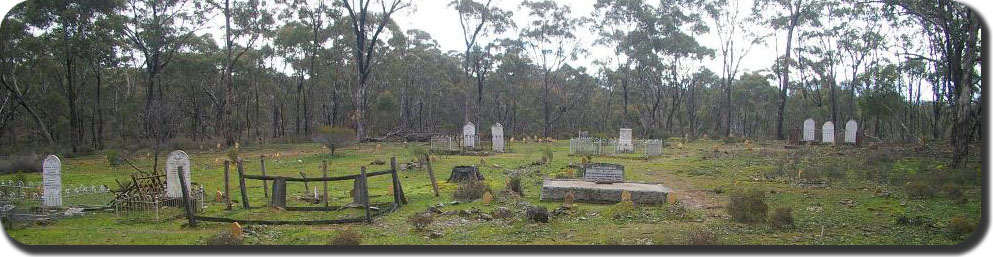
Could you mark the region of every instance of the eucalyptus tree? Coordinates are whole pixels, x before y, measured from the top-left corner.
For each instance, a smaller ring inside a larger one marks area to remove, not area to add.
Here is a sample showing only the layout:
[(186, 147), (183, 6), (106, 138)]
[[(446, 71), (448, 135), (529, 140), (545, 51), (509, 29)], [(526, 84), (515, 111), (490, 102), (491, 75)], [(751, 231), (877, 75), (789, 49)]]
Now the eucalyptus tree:
[(741, 63), (750, 52), (754, 46), (760, 44), (764, 39), (765, 35), (760, 35), (753, 29), (755, 25), (755, 17), (746, 17), (742, 10), (740, 0), (716, 0), (705, 4), (706, 13), (711, 18), (719, 40), (718, 50), (720, 54), (722, 69), (721, 74), (723, 81), (725, 93), (725, 136), (730, 136), (731, 132), (732, 102), (732, 89), (733, 81), (737, 76)]
[(0, 26), (0, 83), (3, 87), (5, 107), (9, 101), (9, 115), (12, 117), (18, 113), (18, 106), (30, 117), (35, 126), (34, 130), (50, 146), (56, 145), (55, 138), (49, 125), (44, 120), (38, 107), (43, 106), (43, 101), (38, 97), (31, 97), (32, 93), (38, 90), (37, 78), (41, 76), (41, 70), (36, 68), (44, 61), (45, 57), (37, 54), (39, 52), (44, 52), (45, 45), (44, 40), (31, 34), (25, 20), (24, 8), (12, 8), (3, 21), (3, 26)]
[(786, 43), (784, 55), (778, 63), (776, 71), (780, 80), (779, 106), (777, 110), (776, 134), (778, 139), (785, 139), (785, 132), (783, 126), (787, 98), (790, 85), (790, 65), (794, 62), (791, 56), (793, 51), (794, 35), (795, 30), (799, 27), (817, 21), (811, 18), (816, 16), (822, 6), (821, 3), (815, 0), (755, 0), (753, 8), (753, 14), (763, 18), (766, 23), (776, 30), (786, 30)]
[(558, 119), (552, 116), (560, 116), (568, 110), (565, 105), (558, 106), (553, 114), (550, 93), (554, 87), (562, 88), (555, 74), (570, 61), (575, 60), (583, 50), (578, 46), (574, 32), (581, 20), (571, 17), (571, 9), (567, 6), (558, 4), (550, 0), (538, 1), (530, 1), (526, 0), (522, 2), (521, 7), (527, 8), (529, 12), (530, 23), (521, 32), (521, 37), (528, 46), (530, 58), (538, 63), (541, 76), (541, 96), (543, 120), (542, 136), (547, 138), (550, 134), (553, 120)]
[(966, 5), (950, 0), (909, 0), (905, 1), (883, 0), (878, 2), (897, 7), (887, 9), (890, 16), (908, 16), (913, 17), (918, 28), (926, 33), (932, 39), (931, 44), (938, 54), (938, 58), (930, 60), (943, 65), (943, 77), (939, 86), (947, 87), (952, 118), (951, 143), (953, 150), (952, 164), (955, 168), (963, 164), (969, 150), (969, 146), (979, 126), (978, 117), (982, 107), (974, 94), (982, 89), (979, 70), (982, 43), (982, 21), (978, 14)]
[[(274, 20), (272, 15), (266, 11), (267, 3), (259, 0), (234, 1), (233, 5), (231, 0), (223, 0), (223, 3), (215, 2), (209, 2), (217, 9), (222, 11), (224, 18), (224, 40), (226, 59), (223, 72), (224, 96), (220, 104), (219, 113), (224, 144), (228, 146), (233, 146), (240, 134), (235, 131), (239, 129), (235, 124), (235, 116), (232, 111), (237, 109), (235, 85), (234, 81), (235, 65), (244, 54), (253, 48), (256, 42), (270, 34)], [(244, 46), (236, 51), (234, 46), (238, 40), (244, 40)]]
[(483, 107), (483, 91), (485, 76), (484, 51), (479, 49), (480, 39), (492, 34), (499, 34), (516, 26), (512, 20), (512, 12), (503, 10), (492, 5), (493, 0), (487, 0), (483, 3), (472, 0), (454, 0), (448, 4), (459, 13), (459, 22), (465, 47), (463, 67), (465, 78), (465, 99), (464, 110), (465, 122), (471, 121), (468, 89), (473, 75), (475, 75), (477, 91), (476, 108), (476, 118), (480, 120)]
[[(359, 141), (363, 141), (366, 135), (365, 120), (365, 100), (368, 87), (367, 83), (372, 70), (372, 63), (379, 37), (390, 21), (393, 14), (410, 5), (408, 1), (398, 0), (341, 0), (351, 22), (355, 40), (355, 46), (353, 53), (356, 69), (356, 84), (353, 90), (353, 98), (356, 110), (354, 116), (356, 127), (356, 136)], [(378, 2), (378, 13), (369, 9), (372, 2)]]

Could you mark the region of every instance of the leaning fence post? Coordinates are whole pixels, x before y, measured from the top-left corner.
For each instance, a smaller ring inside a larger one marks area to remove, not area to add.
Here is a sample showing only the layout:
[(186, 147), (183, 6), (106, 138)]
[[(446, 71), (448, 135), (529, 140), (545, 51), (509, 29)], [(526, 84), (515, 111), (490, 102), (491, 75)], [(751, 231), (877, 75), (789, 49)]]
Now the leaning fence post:
[(225, 189), (224, 193), (226, 206), (226, 210), (232, 210), (232, 207), (230, 195), (230, 179), (229, 175), (230, 171), (230, 161), (225, 159), (224, 164), (224, 181)]
[(360, 177), (358, 178), (362, 180), (361, 186), (362, 184), (362, 189), (355, 189), (358, 190), (362, 190), (363, 204), (364, 206), (366, 219), (368, 223), (371, 223), (372, 221), (371, 217), (370, 202), (366, 172), (366, 169), (363, 165), (360, 170)]
[(183, 203), (187, 218), (189, 223), (192, 228), (197, 226), (192, 207), (192, 203), (190, 198), (190, 189), (187, 185), (182, 165), (177, 167), (179, 176), (180, 184), (182, 192)]
[[(264, 155), (260, 155), (261, 169), (262, 175), (266, 177), (266, 172), (265, 157)], [(268, 198), (269, 196), (268, 192), (269, 192), (268, 188), (268, 184), (267, 180), (262, 180), (264, 192), (264, 197)]]
[(244, 176), (244, 172), (242, 162), (243, 161), (239, 160), (237, 162), (237, 169), (239, 176), (239, 183), (242, 199), (242, 204), (244, 209), (249, 209), (250, 207), (248, 200), (246, 185), (245, 179)]
[(323, 173), (322, 173), (324, 181), (323, 182), (323, 199), (324, 205), (325, 207), (329, 207), (328, 193), (328, 183), (327, 179), (329, 174), (328, 169), (328, 164), (327, 160), (324, 160), (323, 163), (322, 167)]
[(439, 195), (439, 188), (437, 184), (436, 178), (435, 178), (431, 164), (430, 156), (426, 154), (425, 153), (425, 158), (427, 166), (429, 177), (432, 184), (433, 190), (434, 192), (436, 197), (440, 196)]

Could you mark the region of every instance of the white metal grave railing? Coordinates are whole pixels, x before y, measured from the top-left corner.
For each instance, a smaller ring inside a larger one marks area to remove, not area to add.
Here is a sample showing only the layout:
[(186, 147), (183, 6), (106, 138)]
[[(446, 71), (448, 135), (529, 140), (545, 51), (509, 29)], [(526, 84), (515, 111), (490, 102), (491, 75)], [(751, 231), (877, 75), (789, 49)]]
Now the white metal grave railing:
[(607, 155), (630, 154), (639, 153), (646, 157), (658, 156), (662, 154), (662, 150), (664, 145), (663, 141), (659, 139), (635, 140), (631, 141), (632, 146), (625, 146), (621, 145), (619, 140), (613, 139), (605, 139), (586, 137), (578, 137), (570, 139), (570, 155), (589, 155), (598, 156)]
[(14, 220), (30, 220), (58, 218), (75, 215), (88, 208), (97, 209), (109, 206), (114, 196), (104, 185), (68, 185), (60, 193), (62, 200), (62, 205), (58, 207), (43, 206), (44, 200), (43, 188), (42, 183), (4, 180), (0, 182), (0, 216)]
[[(115, 213), (120, 220), (127, 222), (156, 222), (168, 220), (178, 217), (183, 214), (183, 206), (181, 198), (177, 198), (167, 197), (162, 191), (154, 193), (138, 192), (121, 194), (114, 201), (114, 207)], [(190, 198), (193, 198), (194, 206), (196, 212), (203, 212), (206, 208), (204, 199), (205, 191), (203, 187), (195, 184)]]

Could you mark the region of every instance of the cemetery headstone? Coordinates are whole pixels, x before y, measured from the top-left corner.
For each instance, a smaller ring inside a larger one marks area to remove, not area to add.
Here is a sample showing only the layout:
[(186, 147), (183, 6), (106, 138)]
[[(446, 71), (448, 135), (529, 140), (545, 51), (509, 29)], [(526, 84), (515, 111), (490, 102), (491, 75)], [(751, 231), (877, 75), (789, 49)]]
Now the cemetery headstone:
[(598, 183), (616, 183), (624, 181), (624, 166), (616, 164), (604, 163), (593, 163), (585, 165), (584, 169), (583, 180)]
[(474, 124), (470, 122), (463, 127), (463, 147), (468, 148), (473, 148), (475, 147), (476, 135), (476, 129)]
[(182, 191), (179, 178), (178, 169), (179, 167), (183, 167), (183, 174), (185, 183), (187, 188), (191, 188), (191, 179), (190, 175), (191, 165), (189, 157), (184, 151), (177, 150), (170, 153), (167, 158), (165, 167), (166, 169), (166, 182), (167, 180), (166, 193), (166, 197), (182, 197)]
[(634, 149), (632, 138), (632, 129), (626, 128), (621, 128), (619, 135), (619, 141), (617, 147), (619, 152), (632, 152)]
[(503, 127), (500, 123), (496, 123), (491, 127), (492, 141), (492, 147), (494, 152), (504, 152), (504, 147), (505, 145), (504, 140), (504, 136)]
[(854, 120), (850, 120), (846, 122), (845, 133), (845, 143), (848, 143), (855, 144), (857, 139), (858, 123)]
[(809, 118), (808, 119), (804, 121), (803, 128), (803, 141), (806, 142), (811, 142), (815, 141), (815, 127), (816, 125), (814, 120)]
[(822, 128), (822, 142), (827, 143), (835, 143), (835, 141), (834, 124), (830, 121), (826, 121), (828, 122), (825, 122)]
[(56, 155), (48, 155), (43, 162), (43, 205), (47, 207), (60, 207), (62, 204), (62, 199), (61, 194), (62, 190), (61, 173), (61, 161)]

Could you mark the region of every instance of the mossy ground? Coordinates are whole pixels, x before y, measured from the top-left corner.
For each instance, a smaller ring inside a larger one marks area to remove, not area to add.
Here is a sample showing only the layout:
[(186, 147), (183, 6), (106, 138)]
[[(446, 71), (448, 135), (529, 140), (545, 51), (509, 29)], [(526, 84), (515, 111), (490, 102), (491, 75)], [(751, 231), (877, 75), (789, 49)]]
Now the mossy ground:
[[(498, 198), (505, 187), (506, 172), (543, 158), (545, 147), (554, 152), (551, 161), (523, 177), (524, 202), (554, 210), (562, 203), (538, 201), (542, 178), (562, 176), (570, 163), (580, 163), (582, 156), (568, 156), (568, 140), (554, 143), (507, 143), (511, 153), (477, 156), (436, 155), (432, 165), (441, 187), (441, 197), (433, 195), (426, 168), (401, 171), (401, 181), (410, 204), (374, 220), (373, 224), (246, 226), (245, 244), (283, 244), (324, 245), (348, 226), (361, 232), (363, 244), (685, 244), (692, 231), (709, 230), (719, 244), (836, 245), (950, 245), (960, 243), (970, 235), (953, 235), (947, 227), (950, 218), (962, 216), (978, 224), (981, 202), (979, 156), (972, 157), (963, 169), (946, 168), (950, 154), (941, 147), (886, 145), (858, 147), (842, 146), (809, 146), (789, 151), (778, 141), (727, 143), (707, 139), (677, 144), (664, 150), (663, 156), (645, 160), (627, 157), (593, 157), (591, 161), (624, 164), (628, 180), (662, 183), (674, 190), (679, 203), (650, 206), (644, 205), (629, 206), (579, 203), (568, 212), (551, 218), (549, 223), (528, 222), (523, 216), (521, 204), (497, 199), (488, 205), (478, 201), (450, 205), (456, 185), (444, 182), (453, 166), (485, 163), (480, 169)], [(6, 230), (13, 239), (30, 245), (95, 244), (204, 244), (209, 236), (230, 228), (230, 224), (203, 222), (196, 228), (185, 227), (182, 216), (156, 223), (124, 223), (110, 210), (36, 225), (19, 226)], [(240, 149), (247, 174), (260, 174), (259, 155), (265, 155), (269, 175), (296, 176), (302, 171), (309, 176), (320, 176), (321, 160), (328, 160), (332, 176), (358, 173), (362, 165), (369, 171), (386, 170), (393, 155), (402, 163), (413, 160), (411, 147), (402, 143), (367, 143), (338, 150), (332, 158), (318, 144), (284, 144)], [(223, 191), (223, 162), (229, 151), (211, 150), (189, 151), (193, 165), (193, 181), (206, 187), (208, 208), (203, 215), (246, 219), (297, 220), (337, 218), (362, 214), (354, 210), (339, 212), (294, 212), (265, 208), (225, 211), (222, 203), (214, 201), (215, 191)], [(744, 224), (731, 221), (726, 209), (730, 191), (736, 187), (758, 187), (766, 191), (769, 208), (791, 207), (795, 220), (793, 228), (779, 228), (764, 223)], [(115, 179), (128, 179), (133, 170), (130, 166), (110, 168), (104, 156), (94, 155), (63, 160), (63, 184), (100, 184), (116, 187)], [(904, 194), (903, 183), (910, 180), (957, 181), (953, 179), (932, 179), (924, 174), (954, 174), (973, 179), (959, 182), (968, 201), (962, 205), (940, 193), (929, 199), (911, 199)], [(441, 202), (445, 211), (474, 210), (487, 214), (502, 206), (519, 213), (512, 219), (484, 220), (456, 215), (440, 215), (424, 230), (416, 231), (406, 218)], [(372, 202), (389, 202), (389, 175), (369, 179)], [(332, 206), (348, 203), (351, 181), (330, 183)], [(289, 205), (310, 206), (297, 198), (323, 185), (312, 182), (307, 190), (301, 183), (289, 183)], [(260, 181), (248, 182), (250, 202), (258, 207), (266, 203)], [(924, 217), (931, 221), (925, 224), (898, 223), (900, 217)], [(138, 167), (151, 167), (152, 158), (146, 155), (133, 160)], [(232, 199), (240, 199), (236, 181), (231, 188)], [(27, 179), (40, 181), (40, 174), (30, 174)], [(385, 160), (387, 165), (369, 165), (376, 160)], [(0, 179), (11, 179), (14, 175), (4, 175)], [(232, 168), (232, 182), (237, 176)]]

